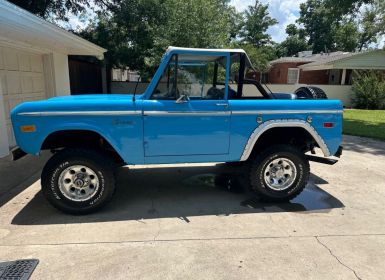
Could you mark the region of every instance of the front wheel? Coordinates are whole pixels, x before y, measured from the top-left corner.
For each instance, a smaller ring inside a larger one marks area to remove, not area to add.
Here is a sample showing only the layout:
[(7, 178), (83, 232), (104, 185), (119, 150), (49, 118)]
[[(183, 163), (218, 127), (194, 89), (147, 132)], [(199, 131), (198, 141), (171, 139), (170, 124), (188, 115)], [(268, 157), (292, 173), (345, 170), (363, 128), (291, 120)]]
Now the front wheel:
[(43, 170), (41, 177), (42, 191), (44, 195), (51, 204), (58, 209), (64, 212), (72, 214), (84, 214), (96, 211), (104, 205), (111, 199), (115, 189), (114, 169), (116, 165), (108, 156), (93, 150), (81, 149), (64, 149), (56, 154), (48, 161)]
[(308, 181), (310, 170), (309, 163), (303, 152), (294, 146), (286, 145), (276, 145), (266, 149), (257, 155), (251, 165), (249, 177), (250, 182), (249, 183), (251, 190), (259, 196), (262, 200), (281, 202), (291, 200), (303, 191)]

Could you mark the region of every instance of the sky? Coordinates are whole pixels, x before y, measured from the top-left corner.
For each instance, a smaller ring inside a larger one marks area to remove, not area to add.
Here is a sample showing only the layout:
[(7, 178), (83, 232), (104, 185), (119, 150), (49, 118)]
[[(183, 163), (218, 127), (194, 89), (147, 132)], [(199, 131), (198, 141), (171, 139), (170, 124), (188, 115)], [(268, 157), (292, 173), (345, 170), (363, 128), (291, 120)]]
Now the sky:
[[(286, 34), (285, 30), (287, 25), (293, 23), (298, 19), (299, 15), (299, 7), (301, 3), (305, 2), (305, 0), (260, 0), (264, 4), (269, 4), (269, 12), (271, 17), (276, 19), (279, 23), (273, 27), (269, 28), (268, 32), (272, 37), (273, 41), (278, 42), (282, 42), (286, 38)], [(249, 5), (253, 5), (255, 2), (255, 0), (231, 0), (230, 4), (234, 6), (238, 11), (244, 11)]]

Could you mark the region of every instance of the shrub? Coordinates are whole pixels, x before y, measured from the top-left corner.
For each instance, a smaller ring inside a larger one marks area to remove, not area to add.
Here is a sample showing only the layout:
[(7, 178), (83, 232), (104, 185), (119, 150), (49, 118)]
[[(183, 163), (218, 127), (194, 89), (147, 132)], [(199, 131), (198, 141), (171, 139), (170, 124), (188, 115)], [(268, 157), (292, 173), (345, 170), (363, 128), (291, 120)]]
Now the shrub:
[(379, 71), (355, 71), (354, 73), (353, 90), (356, 96), (353, 98), (353, 102), (356, 108), (363, 109), (385, 109), (385, 82), (384, 73)]

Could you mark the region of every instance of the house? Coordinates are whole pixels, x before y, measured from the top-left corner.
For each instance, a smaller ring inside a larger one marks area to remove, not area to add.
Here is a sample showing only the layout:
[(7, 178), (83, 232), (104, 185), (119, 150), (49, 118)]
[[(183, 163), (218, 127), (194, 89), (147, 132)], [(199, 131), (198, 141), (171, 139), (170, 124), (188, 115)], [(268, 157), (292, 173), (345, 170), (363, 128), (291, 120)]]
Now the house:
[(116, 82), (134, 82), (141, 81), (141, 78), (139, 73), (140, 72), (131, 70), (128, 68), (113, 68), (111, 71), (111, 81)]
[(71, 94), (70, 85), (70, 79), (68, 55), (92, 56), (102, 60), (106, 50), (34, 15), (4, 0), (0, 0), (0, 158), (9, 154), (9, 149), (16, 145), (9, 114), (11, 109), (20, 103), (26, 101), (43, 99), (55, 96), (67, 95)]
[(314, 54), (308, 51), (299, 53), (297, 57), (283, 57), (270, 62), (271, 66), (268, 72), (263, 75), (265, 82), (272, 84), (300, 84), (323, 85), (352, 85), (352, 76), (353, 70), (365, 69), (378, 70), (385, 70), (385, 51), (381, 50), (375, 50), (373, 51), (360, 52), (352, 53), (339, 51), (330, 53)]

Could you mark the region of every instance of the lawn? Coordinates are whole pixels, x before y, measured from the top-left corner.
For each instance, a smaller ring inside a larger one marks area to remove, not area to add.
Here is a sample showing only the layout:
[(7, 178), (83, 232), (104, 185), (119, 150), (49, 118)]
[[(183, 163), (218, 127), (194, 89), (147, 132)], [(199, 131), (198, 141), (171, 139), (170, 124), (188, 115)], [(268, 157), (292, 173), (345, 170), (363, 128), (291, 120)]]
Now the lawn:
[(385, 140), (385, 110), (362, 110), (350, 109), (348, 110), (344, 110), (344, 115), (343, 132), (344, 134), (360, 136), (368, 137), (378, 139)]

